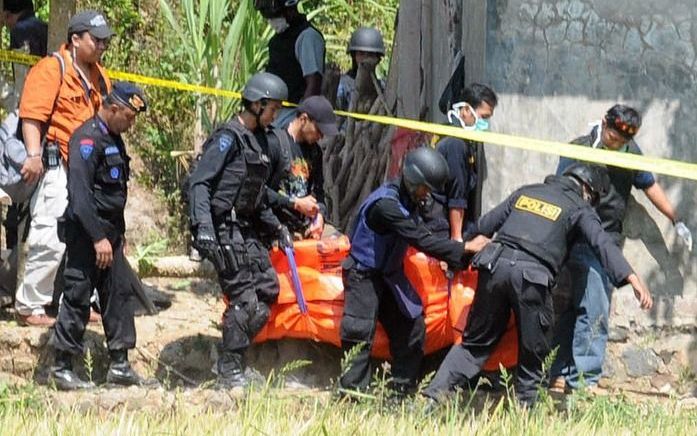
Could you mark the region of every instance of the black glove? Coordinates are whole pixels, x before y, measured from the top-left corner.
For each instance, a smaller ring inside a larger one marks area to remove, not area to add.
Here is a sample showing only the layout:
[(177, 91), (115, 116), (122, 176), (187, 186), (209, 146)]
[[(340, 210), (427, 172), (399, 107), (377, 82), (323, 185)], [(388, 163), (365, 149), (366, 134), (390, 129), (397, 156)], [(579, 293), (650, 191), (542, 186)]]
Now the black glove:
[(201, 256), (212, 262), (217, 271), (221, 272), (226, 270), (225, 260), (221, 249), (214, 232), (207, 229), (198, 229), (194, 243), (194, 247), (200, 252)]
[(289, 248), (293, 249), (293, 239), (291, 234), (287, 227), (283, 225), (278, 227), (278, 242), (281, 249)]

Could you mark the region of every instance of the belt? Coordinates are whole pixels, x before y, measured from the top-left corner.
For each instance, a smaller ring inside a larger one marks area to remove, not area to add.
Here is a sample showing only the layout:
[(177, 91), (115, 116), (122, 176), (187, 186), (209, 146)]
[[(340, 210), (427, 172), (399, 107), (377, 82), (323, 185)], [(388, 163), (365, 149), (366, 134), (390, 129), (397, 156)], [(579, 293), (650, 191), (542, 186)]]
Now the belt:
[(503, 258), (513, 262), (518, 261), (524, 261), (529, 262), (540, 263), (547, 267), (544, 261), (522, 250), (504, 245), (504, 247), (499, 258)]

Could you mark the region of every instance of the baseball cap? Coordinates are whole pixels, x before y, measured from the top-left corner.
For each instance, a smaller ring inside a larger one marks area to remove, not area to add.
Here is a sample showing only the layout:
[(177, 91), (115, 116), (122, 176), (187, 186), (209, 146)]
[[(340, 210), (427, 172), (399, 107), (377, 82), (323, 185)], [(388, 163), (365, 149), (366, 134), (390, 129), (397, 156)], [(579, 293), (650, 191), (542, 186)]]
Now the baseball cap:
[(147, 107), (147, 103), (143, 91), (135, 85), (129, 82), (116, 82), (112, 87), (110, 95), (112, 98), (125, 106), (130, 108), (137, 113), (146, 111)]
[(115, 33), (109, 26), (103, 14), (94, 10), (85, 10), (75, 15), (70, 19), (68, 29), (68, 34), (80, 33), (86, 31), (96, 38), (101, 39), (111, 38)]
[(338, 134), (336, 119), (331, 103), (324, 96), (311, 96), (300, 102), (300, 103), (297, 109), (299, 113), (306, 113), (316, 124), (323, 136), (334, 136)]

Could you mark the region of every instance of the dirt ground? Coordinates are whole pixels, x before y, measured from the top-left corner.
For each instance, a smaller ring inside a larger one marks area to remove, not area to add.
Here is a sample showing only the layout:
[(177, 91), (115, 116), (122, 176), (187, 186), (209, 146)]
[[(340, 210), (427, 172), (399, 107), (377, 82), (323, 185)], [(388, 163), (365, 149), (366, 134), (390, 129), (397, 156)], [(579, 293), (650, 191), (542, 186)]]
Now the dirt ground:
[[(220, 339), (219, 322), (223, 306), (217, 285), (207, 280), (172, 279), (158, 278), (145, 280), (146, 292), (161, 310), (157, 315), (136, 317), (138, 347), (129, 354), (136, 369), (144, 375), (158, 378), (160, 388), (98, 389), (92, 392), (70, 393), (58, 392), (46, 386), (46, 399), (52, 404), (104, 413), (119, 407), (134, 410), (170, 408), (180, 404), (188, 404), (192, 407), (209, 407), (222, 410), (234, 404), (241, 392), (219, 392), (209, 388), (216, 378), (212, 370), (217, 357), (216, 345)], [(283, 389), (274, 390), (274, 395), (330, 395), (331, 389), (340, 372), (341, 352), (333, 346), (307, 341), (287, 340), (255, 345), (248, 352), (248, 363), (268, 377), (273, 373), (274, 384), (283, 383)], [(0, 313), (0, 383), (21, 385), (33, 380), (40, 385), (46, 383), (47, 371), (52, 359), (52, 352), (47, 343), (52, 330), (18, 326), (11, 309)], [(99, 385), (104, 382), (108, 358), (101, 324), (90, 324), (86, 334), (86, 346), (90, 351), (91, 358), (75, 362), (78, 373), (83, 377), (92, 379)], [(663, 393), (645, 380), (635, 380), (630, 383), (614, 384), (611, 379), (603, 383), (609, 394), (621, 393), (638, 399), (665, 400), (682, 397), (686, 405), (697, 403), (691, 396)], [(288, 363), (309, 360), (310, 365), (286, 374), (281, 374)]]

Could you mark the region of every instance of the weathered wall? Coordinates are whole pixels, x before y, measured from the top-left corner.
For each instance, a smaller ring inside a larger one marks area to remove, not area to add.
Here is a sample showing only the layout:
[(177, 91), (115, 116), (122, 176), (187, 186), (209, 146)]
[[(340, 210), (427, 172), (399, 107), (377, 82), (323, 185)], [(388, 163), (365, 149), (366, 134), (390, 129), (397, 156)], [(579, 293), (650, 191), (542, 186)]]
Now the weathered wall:
[[(489, 0), (487, 15), (486, 80), (500, 95), (500, 103), (492, 123), (493, 131), (565, 142), (588, 132), (588, 122), (596, 120), (615, 102), (627, 103), (639, 109), (644, 117), (643, 126), (636, 139), (647, 155), (697, 162), (697, 86), (695, 82), (697, 55), (697, 0), (657, 0), (651, 1), (619, 0)], [(695, 254), (688, 254), (676, 240), (670, 222), (654, 209), (642, 193), (634, 191), (636, 200), (627, 220), (625, 254), (658, 297), (655, 309), (649, 313), (640, 312), (629, 288), (618, 289), (614, 298), (613, 327), (641, 331), (656, 326), (662, 327), (659, 336), (682, 330), (680, 346), (688, 354), (683, 355), (697, 371), (697, 278)], [(498, 202), (520, 184), (538, 181), (555, 170), (557, 158), (488, 145), (487, 152), (489, 178), (485, 186), (485, 211)], [(697, 183), (664, 176), (657, 177), (688, 226), (697, 234), (696, 197)]]

